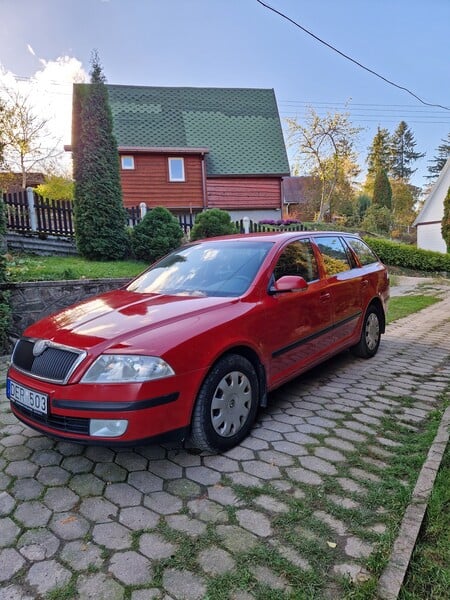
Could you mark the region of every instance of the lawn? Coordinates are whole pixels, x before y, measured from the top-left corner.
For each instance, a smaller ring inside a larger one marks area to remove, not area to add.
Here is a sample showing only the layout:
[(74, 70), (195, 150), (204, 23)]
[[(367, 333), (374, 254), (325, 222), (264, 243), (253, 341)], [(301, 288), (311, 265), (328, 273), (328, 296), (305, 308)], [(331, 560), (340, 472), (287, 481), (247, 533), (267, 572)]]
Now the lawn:
[(391, 297), (389, 304), (387, 318), (387, 322), (390, 323), (398, 319), (419, 311), (440, 301), (440, 299), (436, 297), (427, 295), (410, 295), (408, 296), (401, 296)]

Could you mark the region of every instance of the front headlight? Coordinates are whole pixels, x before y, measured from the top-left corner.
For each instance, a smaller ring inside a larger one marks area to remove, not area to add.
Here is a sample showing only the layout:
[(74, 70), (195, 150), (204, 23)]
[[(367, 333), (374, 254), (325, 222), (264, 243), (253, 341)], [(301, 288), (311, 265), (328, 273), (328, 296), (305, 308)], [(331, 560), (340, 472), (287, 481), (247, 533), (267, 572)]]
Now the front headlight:
[(175, 374), (172, 368), (165, 361), (158, 357), (133, 355), (105, 355), (99, 356), (80, 381), (83, 383), (117, 383), (140, 382), (158, 379), (168, 377)]

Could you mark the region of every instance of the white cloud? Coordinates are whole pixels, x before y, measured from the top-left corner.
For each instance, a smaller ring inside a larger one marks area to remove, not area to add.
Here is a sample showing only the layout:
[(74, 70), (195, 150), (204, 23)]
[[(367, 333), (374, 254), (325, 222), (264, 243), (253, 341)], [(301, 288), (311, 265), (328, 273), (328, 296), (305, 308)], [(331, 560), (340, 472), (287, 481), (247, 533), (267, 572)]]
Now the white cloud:
[[(51, 137), (60, 147), (62, 152), (64, 144), (70, 144), (71, 140), (72, 105), (72, 84), (89, 80), (81, 62), (76, 57), (62, 56), (53, 60), (39, 59), (42, 66), (31, 78), (19, 78), (12, 73), (4, 69), (0, 62), (0, 87), (18, 91), (26, 97), (37, 114), (48, 121), (47, 128)], [(70, 163), (68, 152), (62, 155), (63, 168), (67, 168)], [(30, 53), (33, 48), (29, 47)]]
[(27, 44), (27, 48), (30, 54), (32, 54), (34, 56), (36, 55), (34, 50), (30, 44)]

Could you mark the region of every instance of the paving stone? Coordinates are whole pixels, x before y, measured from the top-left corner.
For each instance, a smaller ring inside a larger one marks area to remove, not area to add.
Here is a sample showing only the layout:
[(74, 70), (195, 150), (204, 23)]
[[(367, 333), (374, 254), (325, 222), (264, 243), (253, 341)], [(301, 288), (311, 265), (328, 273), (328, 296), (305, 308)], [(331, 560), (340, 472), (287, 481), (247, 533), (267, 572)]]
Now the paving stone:
[(346, 461), (346, 457), (340, 452), (336, 450), (332, 450), (328, 448), (323, 447), (314, 449), (314, 455), (325, 460), (333, 463), (336, 462), (342, 462)]
[(7, 581), (13, 577), (17, 573), (18, 573), (25, 563), (24, 559), (20, 555), (14, 548), (5, 548), (2, 550), (0, 550), (0, 563), (1, 567), (0, 572), (0, 581)]
[(258, 488), (263, 486), (263, 482), (258, 478), (252, 475), (245, 473), (233, 473), (229, 474), (229, 478), (234, 484), (239, 485), (246, 487), (254, 487)]
[(259, 496), (255, 499), (254, 503), (264, 509), (270, 512), (279, 513), (285, 513), (289, 511), (289, 507), (284, 503), (276, 499), (271, 496), (263, 494), (263, 495)]
[(93, 535), (93, 539), (97, 544), (105, 546), (107, 548), (115, 550), (122, 550), (130, 548), (132, 543), (131, 533), (129, 529), (118, 523), (107, 523), (95, 525), (92, 535)]
[(254, 534), (261, 537), (268, 537), (273, 533), (270, 521), (266, 516), (259, 512), (247, 509), (241, 509), (236, 511), (236, 517), (241, 527), (243, 527)]
[(7, 466), (5, 470), (9, 475), (20, 478), (34, 477), (39, 469), (37, 465), (27, 460), (18, 460), (12, 462)]
[(259, 461), (246, 461), (243, 465), (244, 471), (261, 479), (267, 480), (280, 478), (281, 474), (279, 468), (274, 465)]
[(157, 476), (152, 473), (145, 471), (137, 471), (129, 474), (128, 479), (128, 483), (143, 493), (146, 494), (153, 492), (161, 491), (163, 488), (164, 480)]
[(133, 551), (126, 551), (128, 552), (115, 553), (112, 557), (110, 561), (109, 571), (120, 581), (127, 585), (140, 585), (151, 582), (153, 575), (153, 571), (150, 563), (147, 558)]
[(378, 476), (358, 468), (350, 468), (350, 470), (349, 471), (351, 475), (357, 479), (365, 480), (375, 482), (379, 482), (382, 480)]
[(83, 571), (93, 567), (99, 568), (103, 566), (104, 561), (101, 555), (101, 549), (96, 545), (92, 543), (87, 543), (80, 541), (74, 541), (66, 544), (63, 547), (60, 555), (62, 560), (69, 564), (74, 571)]
[(45, 505), (38, 501), (30, 501), (28, 502), (24, 502), (19, 505), (14, 514), (16, 520), (20, 522), (25, 527), (33, 528), (46, 526), (51, 516), (51, 512)]
[(27, 593), (24, 589), (19, 586), (15, 585), (10, 585), (0, 589), (0, 600), (35, 600), (35, 598)]
[(301, 465), (305, 468), (317, 473), (331, 475), (337, 475), (337, 470), (334, 465), (327, 461), (317, 457), (313, 456), (302, 456), (298, 458)]
[(32, 529), (26, 531), (19, 539), (16, 546), (24, 557), (31, 561), (48, 559), (54, 556), (58, 550), (60, 542), (56, 536), (46, 529)]
[(231, 553), (233, 555), (242, 552), (248, 552), (256, 546), (258, 542), (258, 538), (248, 531), (237, 526), (231, 525), (219, 525), (216, 530), (218, 535), (222, 538), (223, 544)]
[(331, 494), (327, 496), (327, 499), (334, 503), (337, 506), (350, 510), (354, 510), (360, 508), (360, 503), (356, 502), (356, 501), (349, 498), (342, 497), (335, 494)]
[(16, 503), (13, 497), (8, 493), (8, 492), (4, 491), (0, 493), (0, 515), (3, 516), (9, 515), (13, 510)]
[(118, 507), (101, 496), (99, 497), (93, 497), (84, 499), (78, 511), (88, 519), (97, 523), (106, 523), (116, 519), (118, 511)]
[(309, 485), (313, 485), (317, 486), (322, 485), (323, 481), (320, 475), (304, 468), (299, 467), (297, 468), (289, 468), (285, 470), (289, 478), (300, 483), (304, 483)]
[[(131, 595), (131, 600), (155, 600), (161, 598), (161, 591), (156, 588), (151, 588), (149, 589), (145, 589), (133, 591)], [(171, 600), (167, 595), (164, 600)]]
[(372, 553), (373, 545), (354, 536), (350, 536), (347, 540), (345, 545), (344, 552), (349, 556), (353, 558), (366, 558)]
[(346, 491), (363, 495), (367, 493), (367, 490), (361, 485), (353, 480), (349, 478), (342, 477), (336, 479), (340, 486)]
[(186, 478), (191, 480), (202, 485), (213, 485), (217, 483), (221, 478), (221, 474), (215, 470), (202, 466), (197, 467), (190, 467), (186, 468)]
[(216, 485), (208, 487), (208, 495), (210, 499), (224, 506), (238, 506), (242, 505), (242, 501), (240, 501), (231, 487), (216, 484)]
[(281, 590), (285, 591), (286, 593), (290, 592), (292, 588), (287, 581), (283, 576), (276, 575), (271, 569), (266, 566), (256, 565), (251, 565), (248, 570), (252, 573), (259, 583), (266, 585), (272, 589)]
[(150, 472), (164, 480), (177, 479), (181, 478), (183, 475), (183, 468), (179, 465), (171, 461), (165, 460), (156, 460), (154, 461), (150, 461), (148, 468), (149, 472)]
[(100, 446), (88, 446), (85, 450), (85, 456), (91, 460), (95, 463), (109, 463), (113, 461), (115, 457), (115, 452), (110, 449), (106, 447)]
[(6, 447), (21, 446), (26, 442), (26, 438), (22, 435), (16, 434), (17, 435), (12, 435), (6, 436), (2, 438), (2, 445)]
[(341, 536), (346, 535), (347, 531), (346, 524), (342, 521), (337, 519), (331, 515), (323, 511), (314, 511), (313, 515), (318, 519), (327, 525), (337, 534)]
[(341, 424), (348, 429), (350, 429), (358, 432), (365, 433), (368, 435), (373, 435), (377, 434), (375, 429), (357, 421), (346, 421)]
[(294, 459), (289, 455), (285, 453), (274, 450), (265, 450), (258, 453), (259, 459), (270, 464), (271, 465), (275, 465), (281, 467), (289, 466), (294, 463)]
[(78, 503), (80, 499), (73, 491), (66, 487), (58, 488), (50, 488), (46, 493), (43, 499), (44, 504), (51, 510), (58, 512), (70, 511)]
[(293, 425), (289, 423), (283, 422), (272, 418), (264, 421), (264, 427), (271, 430), (281, 433), (285, 433), (294, 431), (295, 429)]
[(252, 437), (256, 438), (270, 442), (282, 440), (283, 436), (277, 431), (269, 429), (265, 427), (259, 427), (261, 428), (256, 428), (252, 430)]
[(232, 459), (240, 461), (251, 460), (255, 458), (255, 455), (253, 451), (240, 445), (224, 453), (223, 455)]
[(47, 467), (42, 467), (39, 471), (36, 477), (43, 485), (52, 486), (60, 486), (65, 485), (68, 481), (70, 477), (70, 473), (58, 466), (51, 466)]
[(238, 461), (232, 459), (222, 455), (218, 455), (214, 456), (208, 456), (204, 458), (203, 462), (204, 466), (214, 469), (222, 473), (226, 473), (235, 472), (240, 470), (240, 465)]
[(352, 430), (341, 427), (334, 430), (334, 434), (345, 440), (348, 440), (356, 442), (363, 442), (366, 440), (366, 436), (363, 435)]
[(52, 518), (49, 525), (50, 529), (59, 537), (65, 540), (73, 540), (83, 538), (89, 530), (89, 523), (81, 515), (70, 512), (64, 513), (57, 513)]
[(35, 463), (43, 467), (46, 466), (50, 466), (59, 465), (61, 462), (61, 455), (57, 452), (53, 450), (47, 449), (39, 450), (34, 453), (32, 459)]
[(81, 455), (84, 451), (84, 446), (69, 442), (61, 441), (57, 443), (55, 449), (64, 456), (74, 456)]
[(160, 534), (154, 533), (143, 533), (139, 540), (139, 548), (141, 553), (153, 560), (159, 560), (167, 558), (175, 554), (177, 547), (176, 545), (165, 540)]
[(214, 546), (204, 550), (199, 554), (198, 559), (199, 564), (205, 572), (212, 576), (221, 575), (234, 569), (236, 565), (235, 560), (231, 557), (229, 553), (224, 550)]
[(108, 575), (101, 573), (91, 575), (84, 575), (78, 578), (77, 585), (77, 589), (79, 600), (123, 600), (124, 596), (124, 590), (122, 586), (115, 581)]
[(340, 576), (348, 578), (354, 583), (360, 583), (366, 580), (370, 577), (369, 573), (360, 565), (353, 563), (341, 563), (333, 566), (332, 570), (334, 574)]
[[(316, 433), (320, 434), (325, 433), (329, 433), (325, 430), (322, 430), (314, 426), (306, 425), (308, 424), (302, 425), (296, 425), (296, 431), (291, 433), (284, 434), (284, 438), (288, 441), (301, 445), (310, 444), (314, 444), (318, 443), (317, 439), (308, 434), (312, 433)], [(275, 447), (275, 444), (272, 446)]]
[(102, 494), (106, 487), (105, 482), (91, 473), (76, 474), (72, 477), (69, 483), (69, 487), (77, 494), (82, 497), (93, 496), (98, 496)]
[[(267, 449), (269, 448), (269, 444), (266, 440), (259, 439), (253, 436), (250, 436), (241, 442), (241, 446), (250, 450), (257, 451)], [(281, 435), (280, 438), (281, 440)]]
[(155, 528), (158, 524), (160, 517), (152, 511), (142, 506), (137, 506), (120, 509), (119, 517), (119, 522), (121, 523), (130, 529), (135, 530), (143, 530)]
[(191, 572), (186, 570), (166, 569), (163, 573), (163, 586), (168, 592), (178, 600), (203, 600), (206, 595), (206, 586), (204, 580), (200, 577)]
[(11, 480), (11, 478), (7, 475), (4, 473), (0, 473), (0, 491), (4, 491), (5, 490), (9, 487)]
[(302, 445), (287, 441), (282, 441), (280, 442), (275, 442), (273, 445), (274, 450), (282, 454), (293, 456), (299, 456), (308, 454), (308, 450)]
[(104, 494), (107, 499), (121, 507), (132, 506), (136, 506), (140, 504), (142, 499), (142, 493), (132, 486), (125, 483), (117, 483), (106, 486)]
[(62, 468), (67, 470), (74, 474), (87, 473), (91, 472), (93, 468), (93, 462), (90, 460), (88, 458), (76, 455), (77, 456), (71, 456), (64, 459), (61, 464)]
[(0, 548), (7, 547), (13, 545), (16, 539), (20, 532), (20, 528), (8, 517), (0, 519)]
[(188, 502), (187, 507), (192, 514), (203, 521), (213, 523), (228, 523), (228, 512), (220, 505), (205, 498), (201, 498), (199, 499), (194, 499)]
[(290, 562), (295, 566), (305, 571), (311, 570), (312, 568), (308, 560), (303, 557), (297, 552), (292, 548), (284, 545), (276, 539), (272, 539), (268, 542), (274, 547), (275, 547), (281, 556)]
[(139, 454), (152, 461), (161, 459), (166, 458), (167, 450), (162, 446), (153, 445), (147, 446), (140, 447), (136, 450)]
[(202, 493), (201, 487), (196, 483), (188, 479), (179, 479), (168, 482), (167, 487), (167, 492), (184, 499), (193, 498), (201, 495)]
[(166, 522), (168, 526), (189, 536), (189, 537), (196, 538), (203, 534), (206, 530), (206, 524), (202, 522), (195, 519), (190, 518), (185, 515), (171, 515), (166, 518)]
[(401, 444), (390, 439), (382, 437), (376, 437), (377, 441), (384, 446), (392, 448), (401, 446)]
[(351, 442), (335, 437), (328, 437), (323, 441), (328, 445), (334, 448), (338, 448), (339, 450), (351, 452), (355, 451), (356, 447)]
[(37, 450), (52, 449), (55, 445), (53, 440), (47, 436), (41, 435), (36, 436), (38, 437), (34, 437), (28, 440), (26, 444), (29, 448), (33, 450)]
[(134, 452), (121, 452), (117, 454), (115, 459), (115, 463), (120, 466), (124, 468), (128, 472), (144, 470), (147, 470), (148, 460), (141, 455)]
[(62, 587), (70, 581), (71, 577), (71, 572), (62, 566), (61, 564), (54, 560), (48, 560), (39, 562), (32, 565), (25, 578), (28, 584), (36, 589), (37, 593), (43, 595), (56, 588)]
[(156, 492), (148, 494), (144, 498), (144, 505), (159, 514), (163, 515), (174, 514), (180, 511), (183, 505), (182, 500), (175, 496), (163, 491), (161, 492)]
[[(23, 501), (36, 499), (40, 496), (44, 488), (42, 484), (31, 478), (25, 478), (23, 479), (18, 479), (15, 483), (12, 489), (12, 493), (17, 500), (23, 500)], [(0, 495), (0, 506), (1, 504), (1, 493)], [(1, 514), (1, 507), (0, 512)]]

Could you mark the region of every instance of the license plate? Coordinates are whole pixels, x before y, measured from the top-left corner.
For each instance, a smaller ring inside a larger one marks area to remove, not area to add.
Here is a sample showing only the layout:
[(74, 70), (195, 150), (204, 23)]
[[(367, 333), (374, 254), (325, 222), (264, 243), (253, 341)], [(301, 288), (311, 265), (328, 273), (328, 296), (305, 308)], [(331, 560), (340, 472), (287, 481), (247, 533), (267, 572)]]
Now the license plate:
[(16, 383), (12, 379), (7, 379), (7, 396), (12, 402), (25, 407), (35, 412), (43, 414), (47, 414), (48, 410), (48, 395), (40, 393)]

